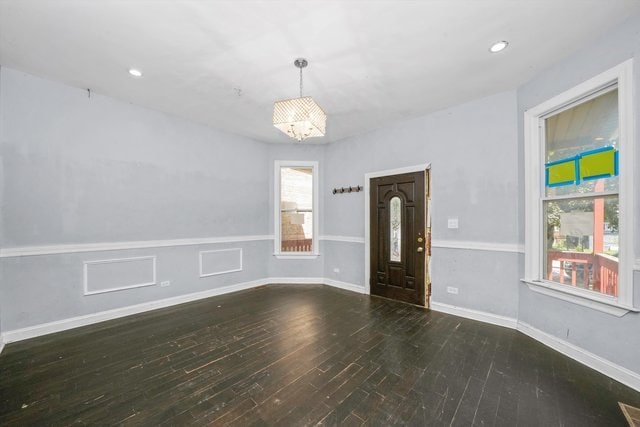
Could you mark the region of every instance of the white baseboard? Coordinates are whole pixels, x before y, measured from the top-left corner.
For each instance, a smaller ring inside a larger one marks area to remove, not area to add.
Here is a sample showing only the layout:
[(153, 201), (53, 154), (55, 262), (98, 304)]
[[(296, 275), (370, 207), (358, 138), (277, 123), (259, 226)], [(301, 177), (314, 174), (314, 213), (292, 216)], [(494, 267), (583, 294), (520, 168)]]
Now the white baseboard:
[(215, 296), (252, 288), (270, 283), (269, 279), (260, 279), (254, 281), (246, 282), (214, 289), (169, 298), (91, 314), (60, 320), (15, 330), (4, 332), (4, 342), (9, 343), (23, 340), (61, 331), (114, 319), (130, 315), (137, 314), (157, 309), (194, 301)]
[(634, 372), (552, 335), (537, 329), (526, 323), (507, 317), (494, 314), (431, 301), (431, 310), (442, 312), (483, 322), (515, 329), (522, 333), (551, 348), (609, 377), (640, 392), (640, 374)]
[(367, 293), (364, 287), (349, 283), (325, 278), (324, 280), (324, 284), (334, 287), (354, 292), (362, 294)]
[(442, 303), (431, 301), (430, 308), (435, 311), (441, 312), (467, 318), (513, 329), (515, 329), (517, 325), (517, 319), (472, 309), (464, 308)]
[(4, 336), (3, 334), (0, 334), (0, 354), (2, 353), (2, 349), (3, 351), (5, 345)]
[(268, 279), (270, 284), (322, 284), (362, 294), (366, 293), (366, 290), (361, 286), (354, 284), (335, 280), (321, 277), (310, 278), (306, 277), (273, 277)]
[(271, 277), (265, 280), (270, 284), (324, 284), (325, 279), (321, 277)]
[(0, 350), (5, 343), (9, 343), (89, 325), (130, 315), (136, 314), (211, 297), (270, 284), (323, 284), (360, 293), (364, 292), (363, 288), (356, 285), (323, 278), (276, 277), (256, 280), (204, 291), (169, 298), (100, 312), (46, 323), (9, 331), (3, 333), (0, 343)]
[(523, 322), (518, 322), (517, 330), (528, 336), (565, 355), (593, 369), (640, 392), (640, 374), (634, 372), (592, 353), (547, 333), (535, 328), (528, 324)]

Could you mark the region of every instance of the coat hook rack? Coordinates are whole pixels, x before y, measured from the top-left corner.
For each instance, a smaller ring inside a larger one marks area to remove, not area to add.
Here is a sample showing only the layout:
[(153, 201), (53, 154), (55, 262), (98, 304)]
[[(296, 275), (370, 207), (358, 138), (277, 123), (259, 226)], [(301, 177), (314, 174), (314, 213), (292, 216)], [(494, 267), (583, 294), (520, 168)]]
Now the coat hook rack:
[(334, 195), (337, 194), (350, 193), (355, 192), (359, 192), (363, 190), (363, 186), (358, 185), (353, 187), (351, 186), (347, 187), (335, 188), (332, 191)]

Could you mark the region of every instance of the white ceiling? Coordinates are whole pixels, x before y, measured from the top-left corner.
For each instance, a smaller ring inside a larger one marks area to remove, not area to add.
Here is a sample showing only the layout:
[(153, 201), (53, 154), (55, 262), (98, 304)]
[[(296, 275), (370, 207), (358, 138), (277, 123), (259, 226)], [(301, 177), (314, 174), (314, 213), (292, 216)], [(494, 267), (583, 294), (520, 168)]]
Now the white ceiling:
[[(292, 64), (296, 57), (305, 56), (311, 63), (305, 71), (305, 94), (312, 95), (328, 114), (327, 136), (309, 142), (318, 143), (334, 141), (472, 99), (517, 87), (551, 64), (593, 40), (640, 9), (638, 0), (569, 0), (289, 1), (39, 0), (0, 0), (0, 64), (206, 124), (211, 127), (269, 142), (292, 141), (270, 124), (274, 100), (298, 96), (298, 71)], [(508, 40), (510, 47), (497, 55), (487, 51), (493, 41)], [(126, 71), (133, 66), (145, 72), (141, 79), (132, 78)]]

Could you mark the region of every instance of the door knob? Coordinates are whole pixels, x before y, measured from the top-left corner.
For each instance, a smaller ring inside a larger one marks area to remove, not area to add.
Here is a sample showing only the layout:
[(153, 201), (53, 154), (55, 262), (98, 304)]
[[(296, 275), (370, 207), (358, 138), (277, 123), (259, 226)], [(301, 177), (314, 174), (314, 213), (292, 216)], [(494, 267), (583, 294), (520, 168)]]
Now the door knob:
[(417, 250), (417, 252), (421, 253), (421, 251), (422, 253), (424, 249), (423, 248), (423, 247), (418, 247)]

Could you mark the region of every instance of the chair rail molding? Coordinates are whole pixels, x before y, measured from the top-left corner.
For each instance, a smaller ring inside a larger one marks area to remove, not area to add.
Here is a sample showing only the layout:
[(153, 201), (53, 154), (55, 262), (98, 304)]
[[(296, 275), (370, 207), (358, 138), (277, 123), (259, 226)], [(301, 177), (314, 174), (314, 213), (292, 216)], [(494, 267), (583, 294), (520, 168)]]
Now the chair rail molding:
[(363, 244), (365, 241), (364, 237), (351, 236), (333, 235), (322, 235), (319, 240), (326, 241), (343, 242), (352, 243), (356, 243)]
[(463, 250), (473, 250), (486, 251), (501, 252), (524, 253), (524, 245), (517, 243), (497, 243), (491, 242), (469, 241), (445, 240), (432, 240), (432, 248), (460, 249)]
[(214, 244), (274, 240), (274, 235), (245, 235), (243, 236), (234, 236), (195, 238), (156, 240), (92, 243), (51, 245), (43, 246), (25, 246), (5, 248), (0, 249), (0, 258), (8, 258), (26, 256), (51, 255), (88, 252), (94, 252), (120, 250), (156, 248)]

